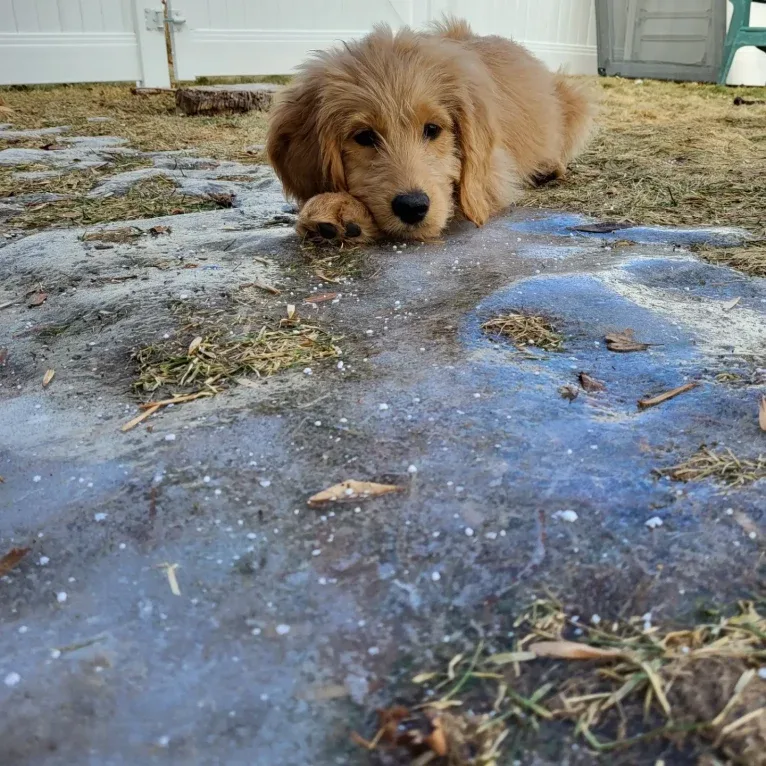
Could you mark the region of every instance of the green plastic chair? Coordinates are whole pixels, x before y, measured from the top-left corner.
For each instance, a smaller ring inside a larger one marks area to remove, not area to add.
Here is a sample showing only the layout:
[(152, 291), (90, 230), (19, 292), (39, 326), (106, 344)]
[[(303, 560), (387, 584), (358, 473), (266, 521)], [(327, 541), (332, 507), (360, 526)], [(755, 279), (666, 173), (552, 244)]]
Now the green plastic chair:
[(718, 83), (722, 85), (725, 84), (736, 53), (739, 48), (752, 46), (766, 52), (766, 27), (750, 27), (751, 2), (766, 3), (766, 0), (731, 0), (733, 7), (733, 11), (724, 45), (722, 66), (719, 74)]

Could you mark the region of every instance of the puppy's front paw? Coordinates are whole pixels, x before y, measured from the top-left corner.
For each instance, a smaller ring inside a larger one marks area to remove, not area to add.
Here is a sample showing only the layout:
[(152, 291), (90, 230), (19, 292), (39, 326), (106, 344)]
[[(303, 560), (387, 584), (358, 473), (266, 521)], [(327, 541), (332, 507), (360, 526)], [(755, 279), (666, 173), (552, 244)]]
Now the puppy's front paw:
[(371, 242), (378, 237), (378, 230), (368, 209), (355, 198), (346, 193), (326, 193), (317, 195), (307, 201), (300, 212), (296, 228), (300, 236), (315, 243), (354, 244), (363, 244)]

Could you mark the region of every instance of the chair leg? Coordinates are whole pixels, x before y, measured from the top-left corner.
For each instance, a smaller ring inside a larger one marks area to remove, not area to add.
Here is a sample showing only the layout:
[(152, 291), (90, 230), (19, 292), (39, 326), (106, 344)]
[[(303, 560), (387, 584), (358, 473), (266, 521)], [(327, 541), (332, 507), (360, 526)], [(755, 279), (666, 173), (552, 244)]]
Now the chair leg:
[(728, 40), (724, 47), (723, 54), (723, 58), (719, 72), (718, 83), (720, 85), (725, 85), (729, 74), (730, 69), (733, 63), (734, 58), (739, 47), (735, 42), (729, 43)]
[(735, 54), (739, 47), (737, 39), (740, 29), (749, 24), (751, 0), (731, 0), (732, 4), (732, 15), (729, 24), (723, 51), (723, 60), (719, 71), (718, 84), (725, 85)]

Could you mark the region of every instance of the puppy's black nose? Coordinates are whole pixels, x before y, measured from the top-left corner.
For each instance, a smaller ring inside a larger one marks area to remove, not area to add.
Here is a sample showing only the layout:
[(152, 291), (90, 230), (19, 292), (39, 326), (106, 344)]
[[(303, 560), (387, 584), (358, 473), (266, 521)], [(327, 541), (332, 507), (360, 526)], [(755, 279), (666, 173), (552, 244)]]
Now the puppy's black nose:
[(421, 222), (427, 215), (430, 205), (430, 200), (427, 194), (421, 191), (397, 195), (392, 201), (392, 209), (396, 216), (405, 223), (410, 224), (416, 224)]

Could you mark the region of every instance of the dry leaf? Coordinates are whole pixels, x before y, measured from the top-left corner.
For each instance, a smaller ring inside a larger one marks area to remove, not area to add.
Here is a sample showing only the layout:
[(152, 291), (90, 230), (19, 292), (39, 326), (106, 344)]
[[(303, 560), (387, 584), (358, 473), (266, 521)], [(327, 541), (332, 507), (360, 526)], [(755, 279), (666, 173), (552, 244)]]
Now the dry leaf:
[(759, 405), (759, 423), (761, 430), (766, 431), (766, 396), (762, 396)]
[(9, 354), (9, 349), (6, 347), (0, 347), (0, 366), (4, 366), (6, 364)]
[(47, 388), (54, 378), (55, 374), (55, 369), (48, 369), (44, 375), (42, 383), (43, 388)]
[(347, 480), (318, 493), (309, 498), (308, 506), (317, 506), (332, 502), (346, 502), (355, 501), (369, 497), (404, 491), (405, 487), (397, 485), (381, 484), (370, 482), (351, 480)]
[(411, 681), (416, 684), (422, 684), (427, 682), (436, 678), (440, 675), (438, 672), (426, 672), (416, 675)]
[(287, 316), (287, 320), (294, 320), (296, 313), (296, 308), (294, 304), (287, 304), (286, 308)]
[(515, 663), (528, 661), (536, 659), (538, 655), (532, 651), (519, 651), (515, 652), (509, 652), (496, 654), (488, 657), (488, 662), (494, 665), (500, 666)]
[(27, 302), (27, 306), (31, 308), (33, 307), (37, 307), (45, 303), (48, 297), (48, 294), (43, 292), (37, 292), (30, 297)]
[(578, 397), (579, 393), (578, 389), (571, 385), (566, 385), (559, 387), (558, 392), (563, 398), (569, 401), (574, 401)]
[(196, 353), (203, 341), (203, 339), (201, 336), (197, 336), (192, 340), (190, 344), (187, 352), (188, 356), (192, 356)]
[(312, 296), (308, 296), (302, 300), (303, 302), (308, 304), (325, 302), (335, 300), (340, 294), (336, 292), (330, 292)]
[(345, 685), (341, 684), (329, 684), (331, 685), (313, 687), (298, 693), (297, 697), (302, 700), (315, 702), (331, 700), (343, 698), (349, 696), (349, 692)]
[(587, 393), (594, 393), (603, 391), (607, 388), (602, 382), (584, 372), (580, 372), (578, 375), (578, 379), (581, 386)]
[(681, 394), (691, 390), (699, 386), (699, 383), (695, 382), (691, 382), (650, 398), (638, 400), (637, 405), (641, 410), (658, 405), (675, 397)]
[(634, 331), (631, 329), (627, 329), (621, 332), (606, 334), (605, 339), (608, 350), (623, 353), (647, 350), (651, 344), (637, 342), (634, 337)]
[(735, 307), (740, 301), (742, 297), (737, 297), (722, 304), (723, 311), (729, 311)]
[(0, 559), (0, 576), (7, 574), (12, 569), (25, 557), (31, 548), (13, 548)]
[(148, 231), (152, 236), (158, 236), (168, 234), (170, 234), (172, 230), (171, 227), (162, 225), (156, 225), (149, 228)]
[(760, 531), (758, 525), (744, 512), (738, 510), (733, 512), (733, 517), (737, 524), (750, 536), (758, 537)]
[(618, 649), (601, 648), (575, 642), (563, 640), (559, 641), (542, 641), (529, 645), (529, 651), (539, 657), (546, 657), (562, 659), (583, 660), (616, 659), (624, 656), (624, 652)]

